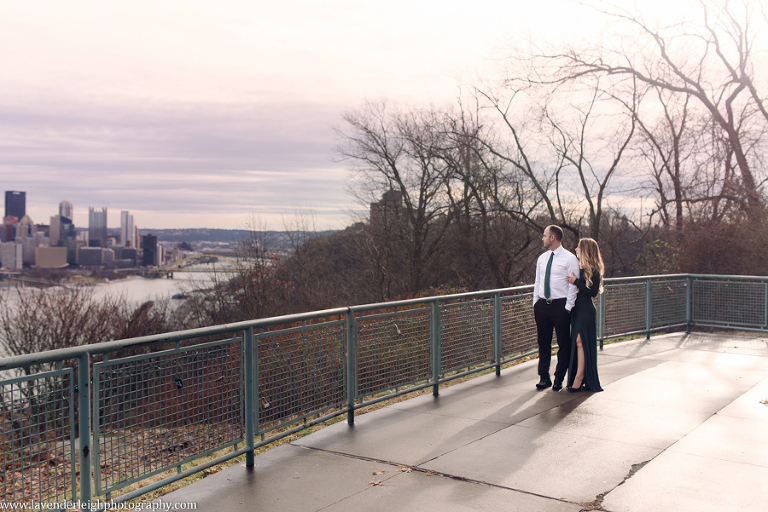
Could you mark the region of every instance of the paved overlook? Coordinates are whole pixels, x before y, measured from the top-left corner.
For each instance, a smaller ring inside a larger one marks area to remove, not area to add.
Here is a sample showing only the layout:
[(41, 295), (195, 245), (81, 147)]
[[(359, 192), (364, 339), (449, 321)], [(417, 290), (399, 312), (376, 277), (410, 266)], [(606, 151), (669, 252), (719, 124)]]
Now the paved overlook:
[(353, 428), (343, 421), (258, 456), (252, 469), (237, 465), (162, 497), (161, 502), (196, 502), (199, 510), (266, 511), (477, 511), (574, 512), (593, 509), (614, 512), (685, 511), (754, 511), (765, 510), (768, 481), (768, 338), (694, 333), (668, 335), (608, 345), (598, 355), (602, 394), (535, 391), (536, 360), (505, 369), (499, 378), (491, 374), (440, 390), (440, 396), (423, 395), (357, 417)]

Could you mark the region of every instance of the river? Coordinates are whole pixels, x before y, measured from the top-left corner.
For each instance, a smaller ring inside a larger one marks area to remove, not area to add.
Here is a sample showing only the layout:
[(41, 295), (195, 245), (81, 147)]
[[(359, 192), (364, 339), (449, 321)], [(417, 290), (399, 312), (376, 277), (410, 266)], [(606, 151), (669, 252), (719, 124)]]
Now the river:
[[(195, 273), (175, 272), (173, 279), (158, 278), (152, 279), (134, 276), (106, 283), (100, 283), (95, 286), (94, 293), (94, 298), (101, 298), (106, 296), (123, 295), (130, 301), (140, 303), (153, 299), (168, 298), (176, 294), (189, 292), (193, 288), (208, 288), (214, 281), (215, 277), (214, 273)], [(220, 273), (218, 278), (222, 279)]]
[[(128, 276), (127, 278), (94, 284), (93, 296), (98, 299), (108, 296), (117, 296), (121, 295), (132, 302), (141, 303), (151, 299), (169, 298), (176, 294), (189, 292), (193, 289), (209, 288), (216, 280), (226, 280), (230, 274), (220, 272), (216, 273), (213, 267), (209, 265), (202, 264), (189, 267), (199, 272), (189, 272), (175, 271), (172, 279), (160, 278), (148, 278), (136, 276)], [(0, 293), (6, 298), (13, 300), (13, 293), (9, 293), (16, 285), (7, 285), (0, 287)], [(29, 290), (35, 290), (31, 286)]]

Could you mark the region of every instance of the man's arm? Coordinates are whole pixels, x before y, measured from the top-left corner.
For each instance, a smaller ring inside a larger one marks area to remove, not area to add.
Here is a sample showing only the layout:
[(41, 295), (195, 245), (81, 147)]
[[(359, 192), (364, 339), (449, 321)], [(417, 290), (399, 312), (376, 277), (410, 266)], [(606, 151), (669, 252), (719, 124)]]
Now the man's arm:
[[(566, 304), (565, 309), (570, 312), (575, 304), (576, 297), (578, 293), (578, 287), (573, 284), (568, 283), (568, 291)], [(578, 277), (580, 274), (578, 259), (574, 256), (569, 258), (568, 271), (568, 276), (574, 274)]]
[(539, 266), (539, 261), (540, 257), (536, 261), (536, 266), (535, 279), (533, 293), (533, 305), (535, 305), (539, 298), (538, 293), (540, 277)]

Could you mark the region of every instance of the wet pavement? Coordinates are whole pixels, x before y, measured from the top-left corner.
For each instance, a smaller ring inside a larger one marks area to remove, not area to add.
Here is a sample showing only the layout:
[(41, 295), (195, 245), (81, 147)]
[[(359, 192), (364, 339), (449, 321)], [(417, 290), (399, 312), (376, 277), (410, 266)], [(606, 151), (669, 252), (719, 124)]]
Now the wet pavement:
[(257, 456), (253, 468), (236, 465), (161, 497), (163, 504), (196, 502), (198, 510), (265, 511), (468, 511), (472, 510), (559, 511), (603, 510), (612, 512), (685, 511), (755, 511), (768, 509), (768, 398), (768, 338), (745, 335), (684, 334), (680, 333), (608, 345), (597, 355), (603, 393), (575, 393), (536, 390), (536, 360), (503, 369), (501, 376), (486, 375), (440, 390), (440, 396), (422, 395), (356, 417), (353, 428), (343, 421)]

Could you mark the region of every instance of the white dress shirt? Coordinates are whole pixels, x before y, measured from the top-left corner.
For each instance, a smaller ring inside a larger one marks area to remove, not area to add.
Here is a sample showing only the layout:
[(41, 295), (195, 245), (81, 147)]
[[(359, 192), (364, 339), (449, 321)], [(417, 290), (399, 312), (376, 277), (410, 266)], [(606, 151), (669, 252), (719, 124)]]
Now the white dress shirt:
[(575, 255), (559, 245), (559, 247), (553, 251), (547, 251), (538, 258), (536, 266), (536, 274), (533, 295), (533, 305), (541, 298), (544, 298), (544, 279), (548, 262), (551, 254), (554, 252), (554, 256), (550, 274), (550, 299), (556, 299), (567, 298), (565, 308), (568, 312), (574, 307), (578, 289), (575, 285), (568, 283), (567, 277), (572, 274), (579, 276), (579, 265), (578, 260)]

